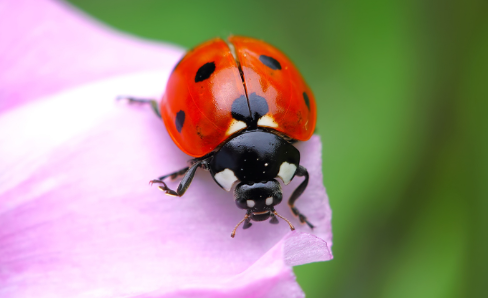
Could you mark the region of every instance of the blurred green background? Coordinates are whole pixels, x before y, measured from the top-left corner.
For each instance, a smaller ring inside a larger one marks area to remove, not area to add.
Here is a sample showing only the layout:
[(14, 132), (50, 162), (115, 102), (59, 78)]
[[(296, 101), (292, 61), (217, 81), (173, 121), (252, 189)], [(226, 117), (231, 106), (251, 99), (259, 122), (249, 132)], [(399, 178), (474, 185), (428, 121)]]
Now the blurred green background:
[(247, 35), (263, 39), (283, 50), (296, 63), (318, 99), (319, 115), (317, 132), (322, 136), (324, 180), (333, 208), (334, 251), (335, 259), (330, 262), (310, 264), (294, 268), (299, 281), (308, 297), (488, 297), (488, 45), (488, 1), (449, 1), (432, 0), (386, 1), (174, 1), (71, 0), (70, 2), (102, 21), (118, 29), (147, 38), (171, 42), (189, 48), (211, 37), (233, 34)]

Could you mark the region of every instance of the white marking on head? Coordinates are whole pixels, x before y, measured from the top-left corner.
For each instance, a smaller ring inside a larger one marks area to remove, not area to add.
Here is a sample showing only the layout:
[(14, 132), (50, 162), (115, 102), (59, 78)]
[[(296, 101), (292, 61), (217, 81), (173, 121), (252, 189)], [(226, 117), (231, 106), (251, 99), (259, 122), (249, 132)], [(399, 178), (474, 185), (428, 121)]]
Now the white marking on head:
[(226, 132), (226, 136), (228, 136), (234, 134), (234, 133), (239, 131), (247, 127), (246, 123), (242, 121), (239, 121), (234, 119)]
[(255, 206), (255, 201), (251, 200), (247, 200), (246, 202), (248, 207), (251, 208)]
[(280, 168), (278, 175), (278, 177), (280, 177), (285, 185), (289, 184), (295, 173), (297, 168), (297, 166), (293, 164), (291, 164), (287, 162), (283, 162)]
[(275, 121), (273, 117), (269, 115), (264, 115), (258, 120), (257, 125), (263, 127), (271, 127), (275, 128), (279, 126), (278, 125)]
[(267, 206), (268, 204), (268, 206), (271, 205), (272, 205), (273, 201), (273, 197), (268, 197), (265, 202)]
[(226, 169), (214, 175), (215, 180), (227, 191), (231, 190), (233, 184), (238, 180), (233, 171), (227, 168)]

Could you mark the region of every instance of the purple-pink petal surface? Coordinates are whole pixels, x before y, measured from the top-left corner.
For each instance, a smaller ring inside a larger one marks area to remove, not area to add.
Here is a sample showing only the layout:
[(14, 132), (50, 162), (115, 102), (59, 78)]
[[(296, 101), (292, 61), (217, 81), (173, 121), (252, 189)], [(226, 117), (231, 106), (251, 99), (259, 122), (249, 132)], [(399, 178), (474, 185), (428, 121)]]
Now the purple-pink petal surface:
[[(43, 0), (19, 0), (0, 3), (0, 174), (0, 297), (300, 297), (304, 295), (296, 281), (291, 266), (331, 259), (331, 213), (322, 180), (321, 165), (321, 144), (318, 136), (297, 145), (302, 155), (302, 164), (308, 168), (311, 178), (308, 188), (296, 204), (317, 227), (313, 232), (295, 219), (284, 202), (276, 210), (292, 221), (298, 230), (291, 232), (284, 220), (278, 225), (256, 223), (248, 230), (238, 229), (235, 239), (230, 238), (231, 231), (245, 214), (235, 206), (232, 194), (221, 189), (204, 170), (199, 171), (186, 194), (181, 198), (169, 197), (147, 184), (149, 180), (184, 167), (190, 157), (180, 152), (170, 139), (161, 120), (154, 116), (149, 107), (116, 102), (115, 97), (122, 94), (159, 98), (164, 91), (165, 82), (172, 68), (184, 51), (176, 46), (146, 41), (118, 33), (101, 25), (63, 3)], [(299, 177), (283, 189), (285, 199), (300, 182)]]

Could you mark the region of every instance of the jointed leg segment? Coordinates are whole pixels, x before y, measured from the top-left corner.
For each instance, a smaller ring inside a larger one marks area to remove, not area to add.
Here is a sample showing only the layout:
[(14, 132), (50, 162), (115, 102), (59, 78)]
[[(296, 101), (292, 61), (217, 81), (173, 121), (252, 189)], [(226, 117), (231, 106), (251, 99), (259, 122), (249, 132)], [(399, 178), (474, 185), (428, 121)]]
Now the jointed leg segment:
[(294, 215), (298, 217), (301, 223), (305, 223), (312, 229), (315, 227), (307, 220), (306, 216), (301, 213), (295, 206), (295, 202), (298, 198), (304, 191), (308, 185), (309, 177), (308, 170), (307, 172), (306, 168), (300, 165), (297, 170), (295, 175), (301, 177), (305, 177), (304, 181), (297, 187), (290, 197), (288, 204), (292, 211)]
[(129, 103), (133, 103), (150, 104), (152, 109), (159, 118), (161, 118), (161, 114), (160, 114), (157, 101), (153, 99), (149, 99), (137, 98), (126, 96), (118, 96), (117, 99), (120, 100), (124, 99), (128, 101)]
[(180, 176), (184, 175), (189, 169), (189, 167), (187, 167), (180, 170), (173, 173), (172, 173), (159, 177), (158, 180), (164, 180), (169, 177), (171, 180), (175, 179)]
[[(156, 183), (160, 184), (159, 189), (163, 191), (168, 195), (181, 197), (186, 191), (190, 185), (194, 177), (197, 168), (201, 166), (204, 161), (197, 161), (189, 167), (183, 169), (173, 173), (163, 176), (156, 180), (150, 180), (150, 184)], [(169, 177), (173, 179), (184, 174), (184, 175), (181, 181), (178, 186), (177, 190), (175, 191), (169, 188), (163, 180)]]

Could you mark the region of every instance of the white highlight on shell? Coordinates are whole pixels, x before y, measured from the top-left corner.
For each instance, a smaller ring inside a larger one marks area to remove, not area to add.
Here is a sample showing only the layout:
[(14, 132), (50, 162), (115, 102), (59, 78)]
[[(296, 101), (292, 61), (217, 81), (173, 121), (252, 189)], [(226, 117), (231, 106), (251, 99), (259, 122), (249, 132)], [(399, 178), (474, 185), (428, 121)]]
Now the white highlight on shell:
[(280, 177), (285, 185), (289, 184), (295, 173), (297, 168), (297, 166), (293, 164), (291, 164), (287, 162), (283, 162), (280, 168), (278, 175), (278, 177)]
[(227, 168), (226, 169), (214, 175), (215, 180), (227, 191), (231, 190), (233, 184), (238, 180), (233, 171)]
[(234, 119), (226, 132), (227, 137), (228, 136), (233, 134), (234, 133), (247, 127), (246, 123), (242, 121), (235, 120)]
[(273, 197), (268, 197), (265, 202), (267, 206), (268, 204), (268, 206), (271, 205), (272, 205), (273, 201)]
[(251, 200), (247, 200), (246, 202), (248, 207), (251, 208), (255, 206), (255, 201)]
[(271, 127), (275, 128), (279, 126), (278, 125), (275, 121), (273, 117), (269, 115), (264, 115), (258, 120), (257, 124), (258, 126), (267, 127)]
[(230, 42), (228, 40), (224, 39), (228, 46), (235, 61), (236, 60), (237, 62), (237, 57), (234, 45)]

